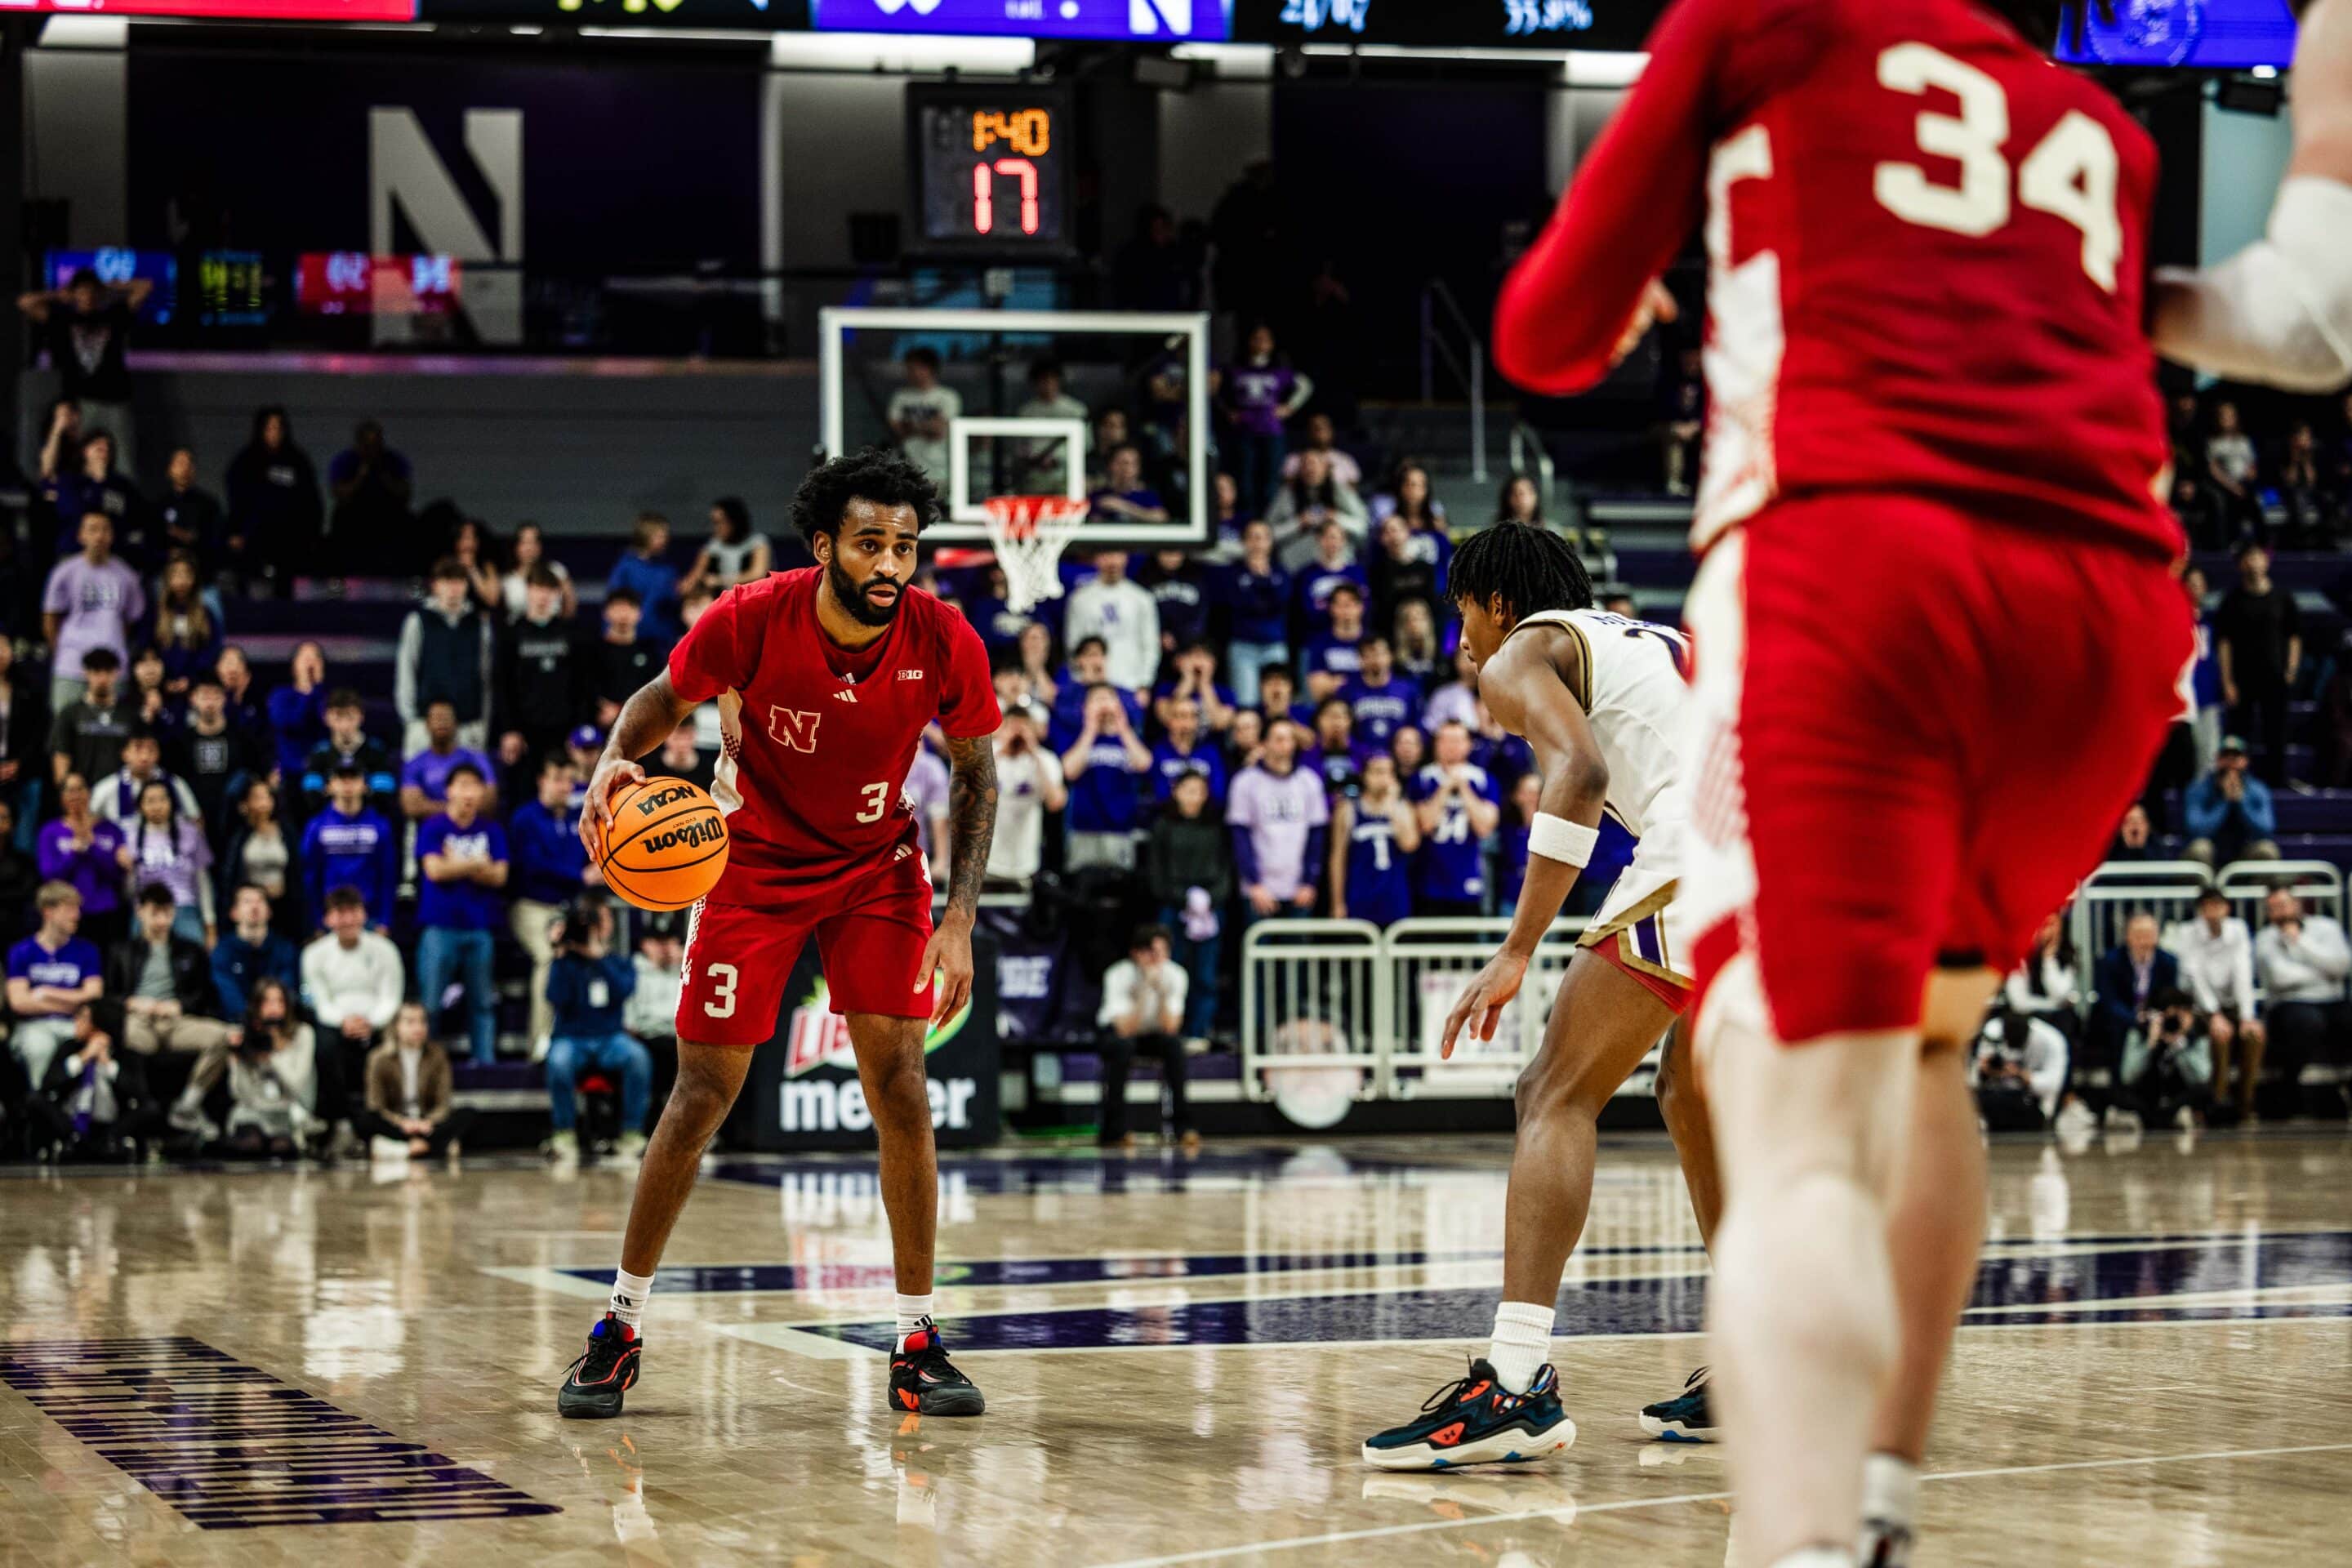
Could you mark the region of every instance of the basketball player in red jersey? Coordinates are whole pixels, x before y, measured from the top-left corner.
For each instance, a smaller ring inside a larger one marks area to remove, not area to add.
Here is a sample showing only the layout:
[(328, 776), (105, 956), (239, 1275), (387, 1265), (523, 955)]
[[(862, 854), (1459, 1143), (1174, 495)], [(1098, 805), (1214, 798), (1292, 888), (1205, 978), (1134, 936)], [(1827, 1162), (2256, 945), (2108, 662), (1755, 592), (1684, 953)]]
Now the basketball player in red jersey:
[(2184, 542), (2157, 497), (2168, 450), (2143, 312), (2156, 151), (2106, 95), (2045, 58), (2063, 16), (2053, 0), (1683, 0), (1660, 21), (1645, 72), (1499, 301), (1496, 363), (1523, 385), (1563, 395), (1594, 384), (1657, 310), (1656, 277), (1702, 218), (1711, 271), (1706, 357), (1712, 403), (1694, 542), (1705, 557), (1686, 615), (1696, 640), (1685, 896), (1697, 900), (1698, 1040), (1727, 1189), (1712, 1296), (1719, 1405), (1740, 1506), (1735, 1555), (1741, 1563), (1837, 1568), (1866, 1556), (1899, 1563), (1937, 1375), (1973, 1279), (1983, 1221), (1983, 1154), (1958, 1056), (2000, 973), (2093, 864), (2177, 714), (2191, 627), (2171, 572)]
[[(728, 817), (731, 851), (723, 879), (690, 916), (677, 1019), (678, 1079), (643, 1159), (611, 1303), (558, 1395), (563, 1415), (616, 1416), (641, 1365), (638, 1324), (664, 1246), (694, 1184), (703, 1152), (741, 1089), (753, 1049), (773, 1035), (787, 981), (804, 942), (817, 942), (834, 1011), (844, 1013), (879, 1146), (880, 1182), (894, 1245), (899, 1333), (887, 1389), (892, 1408), (946, 1416), (981, 1414), (982, 1394), (948, 1360), (930, 1316), (937, 1173), (924, 1051), (927, 1027), (969, 1002), (973, 974), (971, 935), (997, 806), (991, 737), (1001, 722), (982, 642), (959, 613), (912, 586), (920, 527), (938, 514), (936, 489), (919, 469), (895, 453), (871, 451), (823, 463), (801, 485), (793, 510), (818, 564), (729, 590), (674, 647), (667, 668), (625, 703), (591, 781), (581, 832), (593, 855), (600, 852), (613, 791), (645, 776), (633, 759), (651, 752), (705, 700), (719, 702), (725, 741), (712, 794)], [(949, 739), (954, 856), (946, 914), (934, 931), (931, 888), (904, 785), (925, 727), (936, 719)]]

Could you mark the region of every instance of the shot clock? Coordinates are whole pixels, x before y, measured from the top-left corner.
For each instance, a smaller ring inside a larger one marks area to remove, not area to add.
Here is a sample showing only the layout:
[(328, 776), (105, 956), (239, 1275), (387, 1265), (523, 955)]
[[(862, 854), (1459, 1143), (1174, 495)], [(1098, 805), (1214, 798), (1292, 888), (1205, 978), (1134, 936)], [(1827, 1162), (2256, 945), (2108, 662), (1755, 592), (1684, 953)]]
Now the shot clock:
[(1055, 88), (912, 84), (908, 100), (916, 250), (933, 255), (1055, 258), (1070, 254), (1069, 195), (1074, 124), (1069, 94)]

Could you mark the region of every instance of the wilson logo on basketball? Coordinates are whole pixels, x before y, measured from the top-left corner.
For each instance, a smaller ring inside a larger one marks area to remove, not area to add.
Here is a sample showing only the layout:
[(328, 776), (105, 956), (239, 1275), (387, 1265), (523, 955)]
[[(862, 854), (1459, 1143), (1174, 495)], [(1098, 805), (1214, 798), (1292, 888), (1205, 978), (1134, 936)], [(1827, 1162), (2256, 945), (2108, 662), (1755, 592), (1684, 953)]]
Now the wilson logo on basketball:
[(646, 835), (637, 840), (637, 847), (648, 853), (657, 853), (678, 847), (693, 847), (723, 843), (728, 836), (722, 821), (708, 817), (661, 833)]

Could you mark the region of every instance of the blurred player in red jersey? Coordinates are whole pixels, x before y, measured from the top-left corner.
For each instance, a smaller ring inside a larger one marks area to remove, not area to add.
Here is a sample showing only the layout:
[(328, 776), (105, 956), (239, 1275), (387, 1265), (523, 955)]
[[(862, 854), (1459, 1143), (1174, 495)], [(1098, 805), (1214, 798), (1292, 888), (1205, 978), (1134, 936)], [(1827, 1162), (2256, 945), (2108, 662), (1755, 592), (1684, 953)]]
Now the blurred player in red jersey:
[(2191, 627), (2171, 572), (2184, 542), (2158, 497), (2168, 448), (2143, 310), (2156, 154), (2150, 139), (2101, 90), (2045, 58), (2063, 16), (2053, 0), (1680, 0), (1658, 25), (1645, 72), (1500, 300), (1496, 363), (1532, 389), (1567, 395), (1596, 382), (1662, 309), (1655, 279), (1702, 220), (1710, 265), (1706, 361), (1712, 402), (1694, 541), (1705, 557), (1686, 613), (1696, 640), (1685, 896), (1698, 902), (1698, 1039), (1727, 1188), (1711, 1309), (1720, 1412), (1739, 1500), (1737, 1554), (1743, 1563), (1836, 1568), (1865, 1557), (1900, 1563), (1937, 1376), (1974, 1276), (1983, 1222), (1983, 1155), (1958, 1054), (2000, 974), (2095, 862), (2179, 711)]
[[(723, 879), (689, 918), (677, 1020), (678, 1080), (643, 1159), (611, 1303), (558, 1396), (563, 1415), (615, 1416), (642, 1362), (637, 1327), (664, 1246), (694, 1184), (702, 1152), (740, 1092), (753, 1049), (772, 1036), (787, 981), (804, 942), (817, 942), (834, 1012), (844, 1013), (879, 1146), (881, 1189), (892, 1232), (899, 1323), (888, 1388), (892, 1408), (950, 1416), (981, 1414), (982, 1395), (949, 1362), (930, 1317), (937, 1174), (924, 1047), (928, 1026), (964, 1006), (972, 991), (971, 931), (997, 805), (991, 737), (1001, 722), (983, 644), (959, 612), (912, 586), (920, 527), (938, 514), (936, 489), (919, 469), (894, 452), (870, 451), (821, 464), (799, 488), (793, 516), (818, 564), (728, 590), (674, 647), (667, 668), (625, 703), (591, 782), (581, 832), (593, 855), (600, 850), (614, 791), (645, 776), (637, 763), (707, 700), (719, 704), (724, 741), (712, 795), (727, 814), (731, 850)], [(931, 888), (905, 784), (926, 725), (937, 719), (949, 741), (954, 851), (946, 914), (934, 931)]]
[(2156, 343), (2168, 358), (2229, 379), (2265, 384), (2298, 393), (2329, 393), (2352, 381), (2352, 0), (2292, 0), (2301, 28), (2293, 68), (2294, 150), (2264, 237), (2218, 268), (2200, 272), (2159, 270), (2155, 327)]

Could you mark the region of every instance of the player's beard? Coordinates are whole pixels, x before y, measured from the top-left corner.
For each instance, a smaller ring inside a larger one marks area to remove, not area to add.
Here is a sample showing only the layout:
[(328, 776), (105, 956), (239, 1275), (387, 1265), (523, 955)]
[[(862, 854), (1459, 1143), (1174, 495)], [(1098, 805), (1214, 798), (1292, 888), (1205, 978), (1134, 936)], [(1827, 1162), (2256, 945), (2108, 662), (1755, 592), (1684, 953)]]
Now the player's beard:
[(851, 617), (862, 625), (872, 627), (886, 627), (890, 625), (905, 593), (904, 584), (897, 584), (898, 595), (887, 605), (877, 605), (868, 597), (865, 589), (845, 572), (837, 555), (825, 563), (826, 576), (835, 599)]

